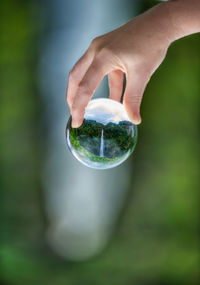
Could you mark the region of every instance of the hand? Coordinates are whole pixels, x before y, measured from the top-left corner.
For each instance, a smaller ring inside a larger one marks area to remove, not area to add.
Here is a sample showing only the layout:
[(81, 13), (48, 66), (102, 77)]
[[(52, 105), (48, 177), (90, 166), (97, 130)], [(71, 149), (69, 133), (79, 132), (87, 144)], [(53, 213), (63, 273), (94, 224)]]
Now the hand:
[(72, 127), (79, 127), (82, 123), (84, 116), (85, 109), (93, 94), (105, 75), (108, 75), (110, 91), (110, 98), (120, 102), (122, 94), (124, 73), (126, 76), (126, 87), (123, 102), (129, 117), (134, 124), (138, 124), (141, 122), (140, 109), (143, 94), (146, 86), (151, 76), (161, 63), (165, 57), (168, 48), (172, 41), (181, 37), (180, 31), (175, 25), (171, 24), (169, 17), (169, 9), (167, 8), (168, 2), (156, 6), (150, 10), (134, 19), (117, 29), (93, 40), (87, 51), (75, 65), (69, 75), (67, 95), (67, 100), (72, 117)]

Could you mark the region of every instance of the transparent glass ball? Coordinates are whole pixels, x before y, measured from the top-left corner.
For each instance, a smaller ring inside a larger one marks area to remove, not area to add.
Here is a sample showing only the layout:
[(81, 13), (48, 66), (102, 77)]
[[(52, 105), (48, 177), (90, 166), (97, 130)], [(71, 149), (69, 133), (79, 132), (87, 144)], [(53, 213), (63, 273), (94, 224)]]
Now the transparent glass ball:
[(67, 142), (70, 150), (75, 157), (82, 163), (90, 168), (101, 169), (108, 169), (117, 166), (126, 160), (132, 153), (135, 147), (137, 139), (137, 127), (130, 120), (124, 108), (123, 104), (110, 99), (101, 98), (91, 100), (87, 106), (85, 112), (83, 124), (78, 128), (72, 128), (71, 123), (71, 116), (69, 119), (66, 130)]

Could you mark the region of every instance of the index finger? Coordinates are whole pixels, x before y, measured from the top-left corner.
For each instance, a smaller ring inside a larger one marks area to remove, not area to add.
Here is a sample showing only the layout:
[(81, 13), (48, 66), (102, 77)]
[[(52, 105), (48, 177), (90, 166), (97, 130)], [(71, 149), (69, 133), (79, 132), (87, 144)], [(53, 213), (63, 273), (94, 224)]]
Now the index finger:
[(69, 75), (68, 82), (66, 99), (69, 106), (71, 108), (75, 96), (77, 91), (78, 86), (84, 75), (91, 63), (93, 59), (93, 53), (91, 50), (87, 50), (86, 52), (79, 60), (74, 66)]
[(93, 94), (102, 80), (105, 75), (109, 73), (112, 69), (112, 68), (108, 61), (106, 59), (106, 65), (104, 58), (99, 57), (101, 58), (96, 57), (91, 64), (79, 85), (77, 91), (76, 96), (75, 96), (71, 110), (72, 120), (72, 127), (74, 128), (78, 128), (82, 123), (84, 116), (85, 109), (90, 100), (93, 95)]

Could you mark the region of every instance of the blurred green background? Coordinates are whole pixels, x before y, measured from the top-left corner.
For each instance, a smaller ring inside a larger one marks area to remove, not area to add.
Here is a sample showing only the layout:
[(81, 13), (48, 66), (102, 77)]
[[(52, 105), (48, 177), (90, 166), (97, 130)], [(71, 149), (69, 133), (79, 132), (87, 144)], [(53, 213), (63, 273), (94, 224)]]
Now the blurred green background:
[[(48, 132), (52, 125), (51, 118), (47, 120), (45, 116), (46, 104), (40, 88), (38, 65), (42, 41), (49, 32), (52, 22), (48, 20), (47, 1), (32, 1), (2, 0), (0, 6), (0, 67), (1, 89), (0, 102), (0, 245), (0, 283), (7, 285), (39, 284), (76, 285), (88, 284), (97, 285), (156, 284), (169, 285), (199, 284), (200, 255), (199, 234), (199, 198), (200, 188), (199, 175), (200, 157), (199, 148), (200, 58), (199, 54), (200, 46), (199, 34), (182, 39), (171, 45), (165, 60), (153, 76), (145, 92), (141, 110), (143, 121), (139, 128), (139, 137), (137, 147), (129, 163), (134, 176), (130, 176), (128, 183), (128, 192), (113, 232), (105, 248), (97, 255), (83, 261), (73, 261), (61, 257), (53, 251), (46, 241), (45, 235), (49, 222), (45, 209), (44, 185), (42, 175), (44, 164)], [(154, 5), (156, 1), (137, 1), (137, 8), (139, 13)], [(132, 12), (129, 8), (129, 18), (134, 15), (134, 6)], [(63, 92), (63, 105), (66, 98)], [(87, 8), (84, 13), (87, 17)], [(130, 6), (135, 4), (130, 1)]]

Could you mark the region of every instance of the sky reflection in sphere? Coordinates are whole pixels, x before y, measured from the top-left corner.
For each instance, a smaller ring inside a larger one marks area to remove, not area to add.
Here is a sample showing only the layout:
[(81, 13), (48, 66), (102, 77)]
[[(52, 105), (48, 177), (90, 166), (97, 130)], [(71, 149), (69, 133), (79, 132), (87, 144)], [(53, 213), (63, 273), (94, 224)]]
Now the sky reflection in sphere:
[(130, 156), (134, 149), (137, 141), (137, 127), (130, 120), (122, 104), (110, 99), (102, 98), (91, 100), (86, 108), (82, 126), (78, 128), (71, 128), (71, 116), (69, 119), (66, 130), (67, 142), (70, 150), (75, 157), (82, 163), (90, 168), (101, 169), (106, 169), (115, 167), (122, 163)]

